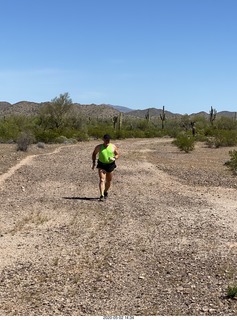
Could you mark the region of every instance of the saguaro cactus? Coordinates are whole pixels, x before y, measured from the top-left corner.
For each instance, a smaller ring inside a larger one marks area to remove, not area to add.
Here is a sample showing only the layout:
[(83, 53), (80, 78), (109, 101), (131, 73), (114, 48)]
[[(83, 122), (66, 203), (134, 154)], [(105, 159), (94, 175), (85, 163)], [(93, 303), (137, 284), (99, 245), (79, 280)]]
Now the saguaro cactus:
[(209, 117), (211, 125), (213, 125), (215, 118), (216, 120), (216, 116), (217, 112), (215, 108), (214, 110), (212, 106), (211, 105), (210, 116), (211, 117)]
[(118, 127), (119, 125), (118, 129), (121, 130), (122, 128), (122, 124), (123, 116), (122, 112), (119, 113), (119, 116)]
[(118, 116), (114, 116), (113, 119), (114, 130), (121, 130), (122, 126), (122, 112), (120, 112)]
[(164, 123), (166, 119), (165, 112), (165, 108), (163, 105), (162, 114), (161, 112), (160, 116), (162, 123), (162, 129), (164, 129)]
[(145, 118), (149, 123), (150, 121), (150, 109), (148, 109), (146, 115), (145, 114)]
[(114, 130), (116, 129), (116, 125), (118, 121), (118, 116), (114, 116), (113, 118), (113, 122)]
[(192, 129), (192, 133), (193, 137), (196, 135), (196, 131), (195, 122), (193, 121), (192, 120), (190, 124)]

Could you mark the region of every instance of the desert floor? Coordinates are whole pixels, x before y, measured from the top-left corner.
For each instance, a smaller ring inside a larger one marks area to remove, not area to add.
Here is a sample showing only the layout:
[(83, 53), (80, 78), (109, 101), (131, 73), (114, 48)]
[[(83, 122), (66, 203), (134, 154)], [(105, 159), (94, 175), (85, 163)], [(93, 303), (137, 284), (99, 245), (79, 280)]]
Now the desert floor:
[(15, 152), (15, 145), (0, 145), (0, 315), (16, 315), (20, 316), (47, 315), (79, 316), (84, 315), (214, 315), (237, 315), (237, 300), (226, 298), (227, 287), (237, 285), (237, 178), (223, 165), (229, 158), (229, 148), (209, 149), (199, 142), (193, 152), (186, 154), (177, 149), (169, 138), (133, 139), (113, 141), (119, 148), (121, 155), (114, 173), (112, 189), (106, 202), (99, 202), (98, 172), (91, 169), (91, 155), (94, 148), (100, 141), (81, 142), (74, 145), (47, 145), (42, 150), (33, 145), (27, 153)]

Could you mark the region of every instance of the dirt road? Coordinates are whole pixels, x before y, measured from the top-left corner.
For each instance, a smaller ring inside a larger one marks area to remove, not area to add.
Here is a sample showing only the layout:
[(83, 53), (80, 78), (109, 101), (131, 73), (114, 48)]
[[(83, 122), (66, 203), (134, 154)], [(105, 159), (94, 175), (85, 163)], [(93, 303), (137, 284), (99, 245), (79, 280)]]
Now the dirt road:
[(118, 161), (111, 192), (107, 201), (102, 203), (98, 201), (98, 173), (91, 170), (91, 154), (98, 141), (84, 142), (75, 145), (60, 147), (53, 152), (26, 157), (0, 176), (0, 253), (0, 315), (171, 315), (237, 315), (237, 301), (226, 299), (226, 288), (237, 283), (236, 259), (237, 249), (237, 222), (236, 181), (223, 166), (223, 161), (228, 155), (228, 149), (210, 150), (199, 145), (192, 154), (183, 154), (172, 145), (170, 139), (151, 139), (135, 140), (130, 139), (115, 142), (119, 147), (122, 156)]

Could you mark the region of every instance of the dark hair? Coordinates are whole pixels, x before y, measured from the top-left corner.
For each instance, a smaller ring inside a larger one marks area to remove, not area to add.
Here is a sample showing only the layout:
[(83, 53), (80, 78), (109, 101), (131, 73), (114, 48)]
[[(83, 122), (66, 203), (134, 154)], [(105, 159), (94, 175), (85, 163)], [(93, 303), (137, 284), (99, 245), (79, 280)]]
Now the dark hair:
[(104, 140), (110, 140), (111, 138), (109, 134), (105, 134), (103, 137)]

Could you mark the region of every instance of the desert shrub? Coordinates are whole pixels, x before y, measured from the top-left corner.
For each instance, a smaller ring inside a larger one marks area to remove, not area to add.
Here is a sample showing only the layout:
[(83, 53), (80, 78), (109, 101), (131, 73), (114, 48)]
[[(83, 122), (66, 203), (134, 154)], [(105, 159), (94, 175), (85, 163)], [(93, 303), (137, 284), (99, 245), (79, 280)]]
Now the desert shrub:
[(171, 120), (167, 119), (166, 122), (165, 128), (162, 131), (162, 136), (169, 136), (173, 138), (175, 138), (179, 135), (181, 131), (180, 122), (176, 120)]
[(208, 137), (205, 136), (203, 131), (199, 131), (195, 136), (195, 140), (198, 141), (203, 142), (207, 142), (208, 141)]
[(163, 131), (163, 135), (168, 136), (170, 136), (172, 138), (178, 138), (176, 137), (180, 134), (180, 130), (175, 127), (173, 129), (172, 127), (168, 129), (167, 128)]
[(104, 136), (105, 133), (108, 133), (113, 139), (115, 134), (114, 131), (112, 127), (112, 125), (106, 124), (108, 123), (101, 121), (103, 122), (99, 123), (95, 126), (89, 125), (88, 128), (88, 134), (91, 138), (92, 137), (100, 139)]
[(206, 143), (207, 147), (211, 148), (215, 148), (216, 146), (216, 141), (214, 137), (209, 137), (206, 139)]
[(61, 143), (66, 143), (68, 139), (66, 138), (68, 137), (62, 136), (58, 136), (60, 137), (56, 137), (54, 141), (56, 143), (63, 144)]
[(33, 143), (34, 140), (32, 135), (29, 133), (25, 132), (21, 132), (17, 139), (17, 151), (22, 151), (26, 152), (28, 149), (29, 145)]
[(79, 132), (73, 136), (74, 139), (78, 141), (89, 141), (89, 135), (85, 132), (81, 132), (81, 131)]
[(208, 147), (216, 147), (214, 148), (233, 146), (237, 145), (237, 131), (233, 130), (215, 130), (217, 131), (213, 132), (213, 136), (208, 138), (206, 143)]
[(11, 141), (16, 142), (16, 141), (18, 137), (21, 132), (33, 132), (34, 124), (34, 119), (33, 117), (29, 117), (22, 115), (11, 115), (5, 117), (0, 120), (0, 142), (9, 142)]
[(70, 137), (67, 141), (68, 144), (76, 144), (78, 142), (77, 139), (71, 138)]
[(182, 151), (186, 151), (184, 152), (188, 153), (193, 150), (194, 150), (195, 142), (195, 138), (187, 135), (185, 134), (181, 134), (177, 136), (177, 138), (172, 142)]
[(14, 124), (7, 121), (1, 121), (0, 126), (0, 142), (7, 142), (11, 140), (15, 140), (15, 142), (19, 133), (19, 131), (17, 127)]
[(216, 128), (220, 130), (236, 130), (237, 128), (237, 121), (235, 119), (228, 117), (224, 117), (224, 116), (216, 120)]
[(139, 120), (136, 125), (137, 129), (139, 129), (143, 131), (145, 131), (149, 129), (150, 127), (151, 129), (152, 124), (146, 120), (144, 119), (140, 120)]
[(75, 144), (79, 141), (77, 139), (73, 138), (68, 138), (64, 136), (60, 136), (54, 139), (56, 140), (54, 141), (55, 143), (64, 144)]
[(235, 150), (231, 150), (233, 151), (229, 151), (230, 158), (231, 159), (224, 164), (226, 165), (231, 169), (234, 174), (237, 174), (237, 151)]
[(228, 286), (227, 291), (227, 298), (231, 298), (232, 299), (236, 297), (237, 295), (237, 287), (236, 285), (234, 286)]
[(127, 130), (117, 130), (115, 134), (115, 138), (118, 139), (124, 139), (128, 137), (129, 136), (129, 132), (128, 134)]
[(55, 140), (59, 135), (57, 131), (50, 129), (48, 129), (44, 130), (44, 129), (40, 127), (36, 127), (38, 128), (35, 128), (34, 134), (36, 141), (40, 141), (46, 143), (53, 143)]
[(43, 148), (41, 149), (45, 148), (45, 144), (42, 142), (38, 142), (37, 145), (38, 148)]

